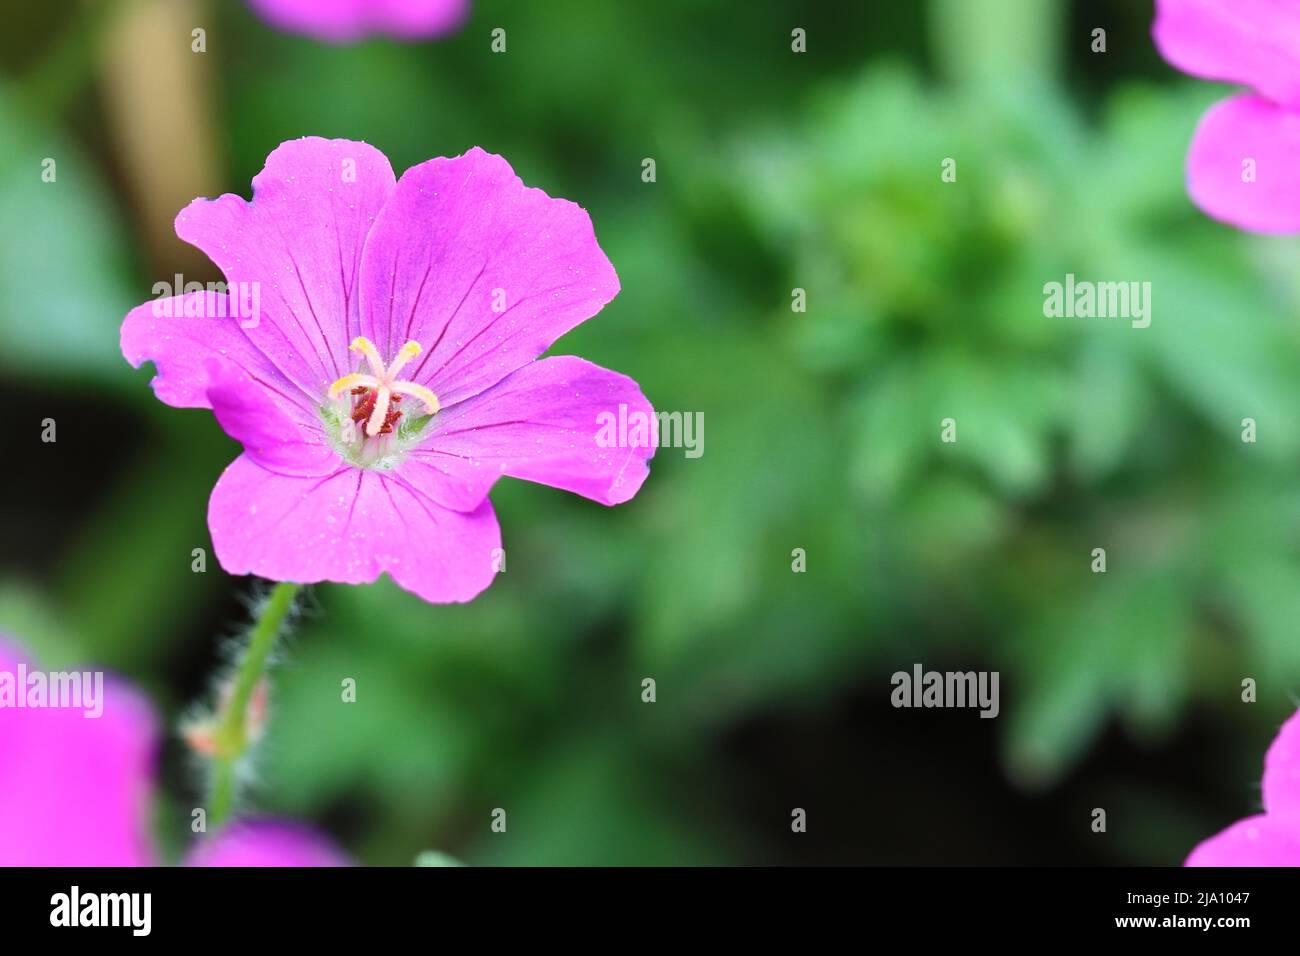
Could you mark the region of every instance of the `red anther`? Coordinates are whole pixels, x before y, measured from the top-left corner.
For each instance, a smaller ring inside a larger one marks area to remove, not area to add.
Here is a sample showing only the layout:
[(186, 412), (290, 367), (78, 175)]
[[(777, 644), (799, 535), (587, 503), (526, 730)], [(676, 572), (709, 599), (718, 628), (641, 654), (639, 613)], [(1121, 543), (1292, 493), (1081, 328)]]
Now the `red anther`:
[(355, 402), (351, 414), (352, 420), (359, 423), (367, 421), (373, 411), (376, 398), (375, 394), (372, 390), (363, 388), (360, 400)]
[[(362, 424), (367, 423), (373, 413), (377, 397), (375, 390), (364, 386), (360, 386), (352, 390), (352, 395), (363, 395), (354, 405), (350, 416), (355, 423)], [(379, 430), (379, 434), (391, 434), (395, 423), (403, 413), (394, 406), (401, 400), (401, 396), (394, 394), (390, 396), (390, 403), (387, 415)]]

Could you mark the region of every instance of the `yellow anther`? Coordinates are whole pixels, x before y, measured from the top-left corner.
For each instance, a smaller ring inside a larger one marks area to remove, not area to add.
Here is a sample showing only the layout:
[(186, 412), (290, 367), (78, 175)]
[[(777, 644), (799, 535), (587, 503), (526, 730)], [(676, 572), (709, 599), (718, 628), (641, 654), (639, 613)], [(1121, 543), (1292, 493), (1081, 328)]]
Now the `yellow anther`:
[(361, 386), (373, 388), (378, 386), (379, 382), (374, 376), (358, 373), (354, 373), (343, 376), (330, 385), (328, 392), (329, 398), (336, 398), (345, 391), (349, 391), (355, 387)]
[(393, 362), (387, 369), (388, 378), (391, 382), (401, 369), (412, 359), (420, 354), (421, 348), (417, 342), (411, 340), (401, 346)]
[(360, 352), (366, 359), (370, 365), (376, 377), (383, 379), (385, 375), (385, 367), (377, 349), (371, 341), (363, 336), (357, 336), (350, 344), (349, 349)]

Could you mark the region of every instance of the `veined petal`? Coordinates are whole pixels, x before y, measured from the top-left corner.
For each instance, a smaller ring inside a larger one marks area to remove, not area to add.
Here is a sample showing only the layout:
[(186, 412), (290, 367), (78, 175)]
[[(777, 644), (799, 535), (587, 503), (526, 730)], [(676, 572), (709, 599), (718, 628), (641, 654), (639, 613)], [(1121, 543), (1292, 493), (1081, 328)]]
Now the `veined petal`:
[[(142, 866), (156, 863), (148, 830), (148, 807), (154, 779), (157, 726), (148, 704), (135, 690), (115, 678), (103, 679), (101, 716), (89, 717), (84, 708), (0, 708), (0, 866)], [(16, 677), (19, 661), (26, 663), (29, 671), (37, 669), (18, 648), (0, 644), (0, 670)]]
[(246, 373), (232, 365), (209, 360), (208, 367), (209, 383), (207, 395), (217, 421), (229, 436), (241, 442), (247, 455), (260, 465), (272, 471), (292, 475), (325, 475), (338, 469), (340, 459), (328, 442), (319, 423), (300, 424), (285, 413), (268, 392), (251, 379)]
[(394, 189), (394, 176), (385, 155), (365, 143), (309, 137), (284, 143), (268, 156), (264, 169), (254, 178), (252, 202), (230, 193), (213, 200), (197, 199), (177, 215), (176, 234), (205, 252), (224, 274), (232, 288), (257, 290), (260, 311), (256, 327), (245, 330), (250, 340), (289, 378), (311, 395), (323, 395), (329, 384), (353, 368), (346, 348), (357, 333), (359, 310), (357, 283), (362, 249), (371, 223)]
[(350, 861), (332, 842), (314, 830), (293, 822), (273, 820), (236, 821), (197, 844), (188, 855), (187, 865), (198, 867), (338, 867), (350, 865)]
[(1248, 85), (1278, 104), (1300, 108), (1300, 5), (1288, 0), (1157, 0), (1152, 34), (1156, 45), (1165, 59), (1180, 70), (1203, 78)]
[(595, 314), (619, 292), (617, 275), (595, 239), (590, 219), (582, 207), (524, 186), (504, 159), (476, 148), (454, 159), (438, 158), (407, 170), (376, 220), (363, 252), (361, 270), (361, 333), (372, 339), (387, 358), (409, 339), (418, 342), (423, 351), (403, 371), (402, 378), (430, 387), (445, 408), (485, 389), (537, 357), (566, 332)]
[(1242, 94), (1214, 105), (1202, 118), (1190, 147), (1187, 164), (1188, 191), (1196, 203), (1205, 213), (1245, 230), (1266, 233), (1290, 233), (1300, 231), (1300, 165), (1295, 161), (1300, 152), (1300, 113), (1287, 111), (1260, 97)]
[(529, 363), (487, 391), (442, 411), (433, 422), (431, 434), (397, 469), (451, 507), (467, 507), (481, 501), (498, 477), (507, 475), (567, 490), (607, 505), (621, 503), (636, 494), (648, 474), (648, 460), (654, 455), (654, 412), (634, 380), (575, 357), (560, 356)]
[(1199, 844), (1187, 858), (1185, 865), (1191, 867), (1255, 867), (1300, 866), (1300, 824), (1270, 814), (1253, 816), (1239, 821)]
[(484, 500), (474, 511), (463, 513), (444, 508), (410, 482), (395, 474), (347, 467), (325, 477), (287, 476), (264, 469), (245, 453), (226, 468), (213, 491), (208, 516), (215, 552), (223, 568), (231, 574), (255, 574), (274, 580), (308, 583), (327, 581), (355, 584), (369, 583), (386, 572), (404, 588), (435, 604), (469, 601), (489, 585), (495, 573), (495, 549), (500, 548), (500, 531), (490, 503)]
[(146, 360), (154, 363), (157, 373), (151, 383), (158, 398), (171, 406), (186, 408), (211, 408), (208, 396), (210, 363), (213, 359), (235, 364), (279, 399), (281, 406), (297, 421), (307, 422), (316, 420), (314, 400), (281, 372), (273, 362), (249, 339), (226, 295), (205, 291), (151, 301), (136, 307), (125, 318), (120, 335), (122, 353), (132, 366), (139, 368)]

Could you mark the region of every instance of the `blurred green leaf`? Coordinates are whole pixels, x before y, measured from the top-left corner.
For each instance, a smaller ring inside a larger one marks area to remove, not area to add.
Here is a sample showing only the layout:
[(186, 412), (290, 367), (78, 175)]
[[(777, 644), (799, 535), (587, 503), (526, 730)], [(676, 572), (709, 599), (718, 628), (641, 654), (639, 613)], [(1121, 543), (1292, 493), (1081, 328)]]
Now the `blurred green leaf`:
[(83, 379), (102, 384), (127, 382), (129, 370), (118, 349), (118, 327), (135, 298), (124, 282), (126, 253), (120, 239), (124, 230), (107, 198), (94, 163), (65, 137), (19, 110), (9, 91), (0, 86), (0, 138), (6, 145), (0, 156), (0, 221), (9, 225), (0, 237), (0, 286), (6, 291), (0, 306), (0, 333), (5, 343), (0, 362), (7, 374), (20, 378)]

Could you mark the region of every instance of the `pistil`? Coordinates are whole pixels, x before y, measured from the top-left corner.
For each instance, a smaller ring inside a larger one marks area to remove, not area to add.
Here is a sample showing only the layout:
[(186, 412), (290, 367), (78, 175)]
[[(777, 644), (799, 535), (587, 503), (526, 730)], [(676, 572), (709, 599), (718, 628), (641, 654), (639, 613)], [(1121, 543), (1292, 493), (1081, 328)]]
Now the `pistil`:
[(402, 412), (393, 406), (401, 402), (403, 395), (417, 398), (424, 404), (427, 414), (432, 415), (439, 411), (440, 405), (436, 395), (425, 386), (396, 378), (400, 371), (422, 351), (417, 341), (409, 341), (401, 346), (391, 365), (386, 366), (374, 344), (364, 337), (358, 336), (349, 346), (350, 350), (361, 353), (369, 366), (371, 374), (358, 372), (343, 376), (330, 385), (328, 395), (335, 398), (347, 391), (356, 399), (350, 416), (356, 423), (365, 422), (365, 434), (370, 437), (391, 433)]

